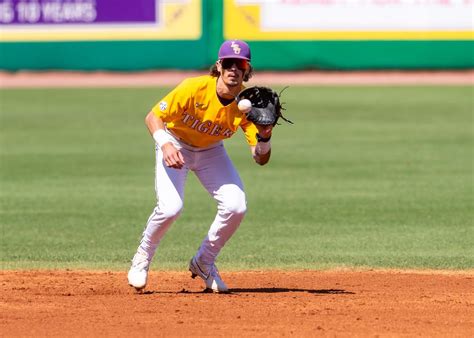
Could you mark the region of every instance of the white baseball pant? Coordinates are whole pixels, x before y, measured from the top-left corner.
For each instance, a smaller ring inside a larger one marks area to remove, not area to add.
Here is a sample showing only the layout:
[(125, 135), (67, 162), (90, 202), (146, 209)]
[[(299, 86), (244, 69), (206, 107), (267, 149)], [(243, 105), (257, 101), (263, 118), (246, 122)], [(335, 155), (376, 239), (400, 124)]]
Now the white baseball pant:
[(173, 138), (173, 143), (181, 152), (185, 161), (184, 167), (180, 169), (167, 168), (163, 160), (163, 154), (159, 146), (156, 146), (155, 187), (157, 200), (157, 204), (147, 222), (139, 248), (147, 253), (150, 261), (154, 255), (157, 247), (172, 223), (177, 219), (183, 207), (184, 189), (185, 182), (189, 171), (193, 171), (211, 196), (216, 200), (218, 207), (217, 214), (196, 255), (197, 260), (205, 264), (213, 264), (221, 249), (234, 233), (242, 221), (246, 211), (246, 200), (242, 182), (221, 141), (207, 148), (194, 148)]

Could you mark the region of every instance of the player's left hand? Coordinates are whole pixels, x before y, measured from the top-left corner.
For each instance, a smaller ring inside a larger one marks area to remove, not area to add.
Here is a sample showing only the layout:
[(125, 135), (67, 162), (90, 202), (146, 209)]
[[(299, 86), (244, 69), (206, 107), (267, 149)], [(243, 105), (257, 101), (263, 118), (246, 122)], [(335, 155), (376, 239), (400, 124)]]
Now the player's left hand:
[[(282, 111), (284, 109), (280, 100), (280, 95), (270, 88), (259, 86), (255, 86), (253, 87), (245, 88), (236, 97), (239, 107), (242, 106), (243, 112), (245, 112), (247, 120), (256, 124), (264, 126), (269, 125), (275, 126), (280, 118), (291, 124), (292, 122), (284, 117), (283, 118)], [(250, 101), (250, 108), (249, 106), (249, 102), (243, 101), (245, 100)]]

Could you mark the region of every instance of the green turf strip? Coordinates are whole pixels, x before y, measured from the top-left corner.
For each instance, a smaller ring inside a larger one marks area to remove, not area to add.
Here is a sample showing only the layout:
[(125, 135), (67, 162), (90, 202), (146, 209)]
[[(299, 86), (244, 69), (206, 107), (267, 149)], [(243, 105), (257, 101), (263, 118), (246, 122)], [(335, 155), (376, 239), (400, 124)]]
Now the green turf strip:
[[(274, 133), (271, 164), (263, 167), (254, 164), (241, 132), (226, 142), (226, 146), (244, 181), (248, 200), (248, 213), (241, 227), (222, 252), (218, 262), (221, 269), (313, 269), (343, 267), (470, 269), (474, 268), (473, 181), (473, 88), (464, 86), (394, 87), (292, 87), (284, 91), (285, 113), (296, 124), (278, 126)], [(0, 96), (0, 187), (1, 259), (3, 269), (28, 268), (70, 268), (127, 269), (145, 222), (154, 206), (153, 174), (154, 158), (153, 144), (144, 124), (144, 115), (167, 92), (167, 88), (129, 89), (66, 89), (2, 90)], [(185, 210), (163, 240), (153, 264), (154, 269), (184, 269), (205, 235), (215, 213), (214, 202), (191, 174), (186, 189)]]

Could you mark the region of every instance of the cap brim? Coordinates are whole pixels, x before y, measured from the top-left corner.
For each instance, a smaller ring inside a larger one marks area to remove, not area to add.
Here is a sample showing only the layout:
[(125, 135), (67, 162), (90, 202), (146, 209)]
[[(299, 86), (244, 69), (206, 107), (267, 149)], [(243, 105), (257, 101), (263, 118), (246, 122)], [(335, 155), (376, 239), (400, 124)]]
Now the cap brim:
[(234, 55), (229, 55), (225, 56), (220, 56), (219, 59), (225, 59), (229, 58), (238, 59), (243, 59), (249, 61), (250, 61), (250, 59), (244, 56)]

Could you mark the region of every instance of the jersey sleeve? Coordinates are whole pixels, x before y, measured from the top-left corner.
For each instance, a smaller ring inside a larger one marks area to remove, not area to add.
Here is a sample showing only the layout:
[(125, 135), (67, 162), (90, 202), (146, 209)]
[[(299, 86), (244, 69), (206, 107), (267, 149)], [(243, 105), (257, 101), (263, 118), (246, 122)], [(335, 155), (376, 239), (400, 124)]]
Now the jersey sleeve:
[(191, 98), (190, 94), (192, 91), (187, 90), (188, 86), (188, 80), (184, 80), (153, 107), (152, 110), (155, 115), (160, 118), (165, 122), (171, 122), (176, 116), (180, 116), (182, 113), (188, 109)]
[(256, 135), (258, 131), (258, 130), (255, 125), (251, 122), (245, 119), (244, 118), (240, 126), (244, 132), (247, 142), (250, 146), (254, 146), (257, 144), (257, 140)]

